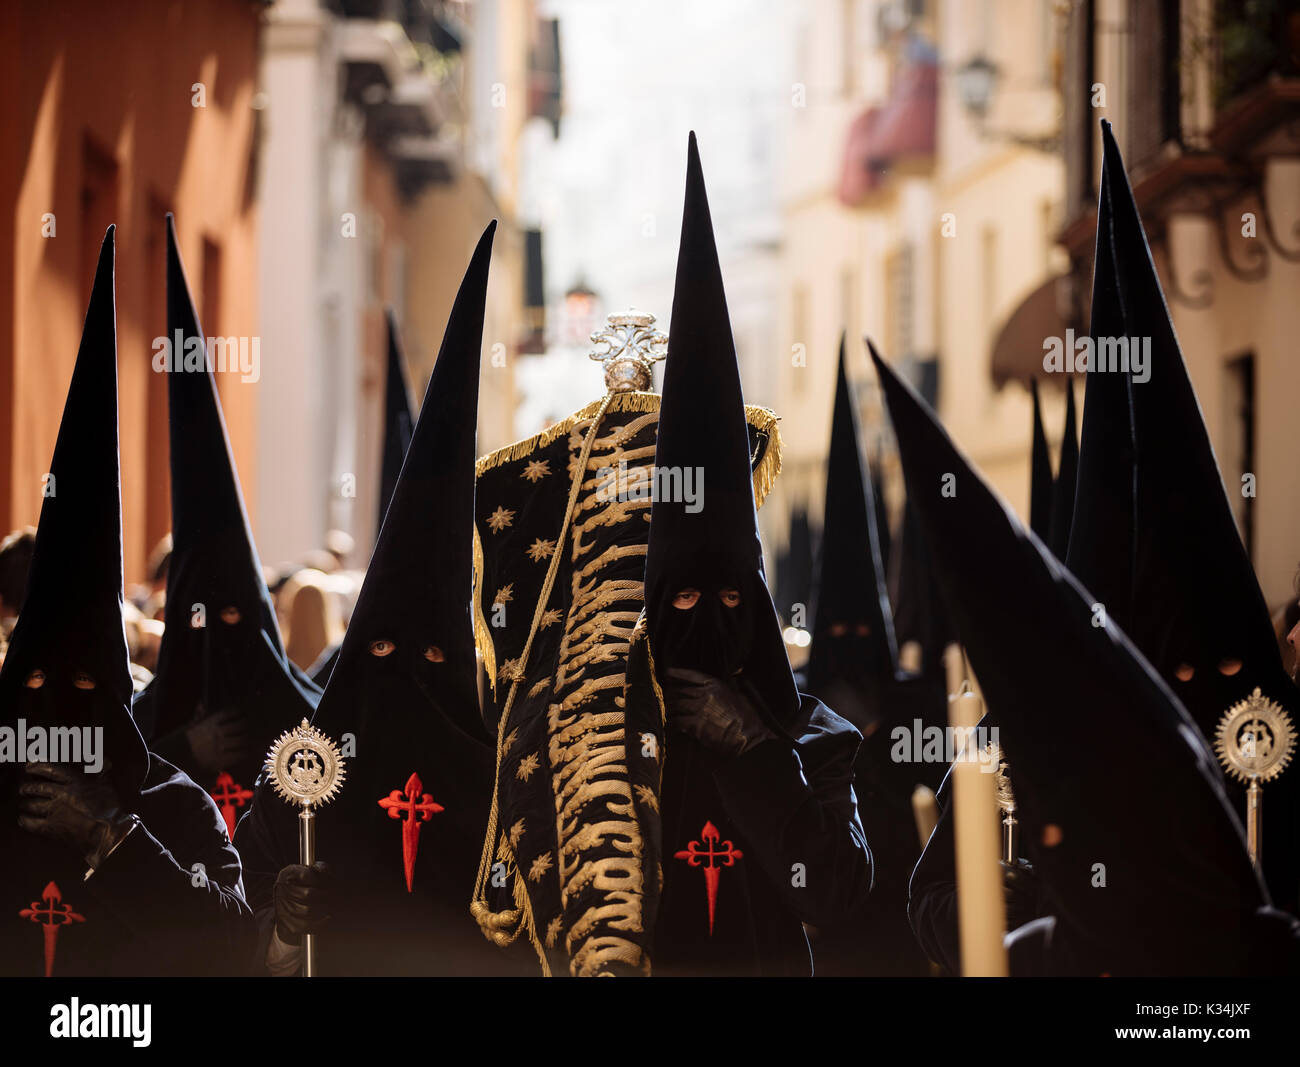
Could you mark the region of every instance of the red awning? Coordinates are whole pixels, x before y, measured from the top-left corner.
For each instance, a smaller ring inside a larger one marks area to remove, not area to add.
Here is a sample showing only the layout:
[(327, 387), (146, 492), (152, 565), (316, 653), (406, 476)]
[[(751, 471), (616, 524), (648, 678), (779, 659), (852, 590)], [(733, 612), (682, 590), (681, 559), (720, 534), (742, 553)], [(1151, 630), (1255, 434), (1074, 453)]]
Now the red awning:
[(902, 159), (933, 156), (936, 144), (938, 66), (929, 58), (913, 60), (901, 69), (889, 100), (883, 106), (868, 108), (851, 123), (846, 143), (839, 192), (841, 203), (854, 207), (877, 187), (890, 167)]

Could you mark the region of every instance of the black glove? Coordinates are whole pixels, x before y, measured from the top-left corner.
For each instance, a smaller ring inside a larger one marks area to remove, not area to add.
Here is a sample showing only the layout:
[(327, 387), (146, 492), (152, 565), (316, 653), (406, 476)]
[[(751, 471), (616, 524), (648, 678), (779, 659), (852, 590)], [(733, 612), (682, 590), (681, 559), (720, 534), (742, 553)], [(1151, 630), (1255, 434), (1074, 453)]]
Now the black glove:
[(1040, 889), (1033, 866), (1021, 858), (1013, 865), (1001, 860), (1007, 916), (1006, 927), (1008, 933), (1039, 917)]
[(252, 754), (248, 723), (244, 715), (236, 709), (228, 708), (209, 714), (185, 730), (185, 737), (196, 763), (203, 769), (213, 775), (249, 758)]
[(729, 682), (695, 670), (672, 668), (667, 671), (666, 703), (668, 715), (672, 724), (718, 754), (726, 756), (737, 756), (776, 736), (764, 723), (756, 707), (756, 700), (743, 691), (738, 682)]
[(274, 903), (277, 935), (284, 944), (295, 945), (300, 943), (303, 934), (316, 933), (325, 927), (330, 919), (333, 896), (333, 878), (330, 869), (325, 863), (318, 861), (310, 867), (299, 864), (287, 865), (279, 871), (274, 888)]
[(27, 763), (19, 787), (19, 828), (65, 844), (84, 856), (91, 867), (96, 867), (131, 828), (132, 822), (129, 812), (124, 810), (114, 785), (106, 772), (109, 767), (107, 761), (101, 773), (90, 775), (81, 770), (48, 763)]

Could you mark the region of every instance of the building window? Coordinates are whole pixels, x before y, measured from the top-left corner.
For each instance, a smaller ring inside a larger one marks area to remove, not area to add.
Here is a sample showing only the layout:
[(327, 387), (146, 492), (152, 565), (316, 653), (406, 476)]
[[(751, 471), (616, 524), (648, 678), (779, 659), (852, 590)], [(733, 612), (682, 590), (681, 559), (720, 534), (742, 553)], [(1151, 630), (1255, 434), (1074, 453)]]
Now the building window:
[(1124, 149), (1130, 166), (1137, 166), (1157, 156), (1165, 142), (1181, 140), (1181, 89), (1180, 80), (1181, 12), (1180, 0), (1158, 0), (1131, 6), (1128, 21), (1117, 28), (1117, 43), (1122, 45), (1126, 76), (1121, 115), (1126, 127)]
[(915, 303), (914, 280), (915, 255), (911, 244), (905, 242), (887, 257), (885, 267), (886, 302), (885, 331), (887, 350), (893, 358), (905, 359), (914, 356), (914, 307)]
[(83, 288), (81, 307), (88, 305), (101, 246), (108, 226), (117, 219), (118, 168), (112, 153), (88, 137), (83, 139), (80, 202), (82, 230), (81, 260), (79, 280)]

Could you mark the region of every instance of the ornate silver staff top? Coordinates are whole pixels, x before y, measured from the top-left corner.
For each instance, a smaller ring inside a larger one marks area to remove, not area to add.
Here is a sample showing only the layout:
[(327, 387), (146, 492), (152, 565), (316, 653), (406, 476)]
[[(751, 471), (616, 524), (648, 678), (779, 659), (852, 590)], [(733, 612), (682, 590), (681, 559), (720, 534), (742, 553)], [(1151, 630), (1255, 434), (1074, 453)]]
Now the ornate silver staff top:
[(288, 802), (309, 809), (322, 806), (332, 800), (341, 787), (346, 774), (342, 754), (332, 740), (314, 727), (304, 718), (298, 727), (283, 734), (273, 743), (264, 765), (277, 794)]
[[(337, 794), (345, 777), (345, 769), (341, 752), (330, 738), (314, 727), (304, 718), (298, 726), (280, 736), (272, 745), (264, 765), (277, 794), (286, 801), (299, 806), (299, 862), (308, 868), (315, 864), (315, 809), (329, 802)], [(305, 932), (302, 936), (302, 976), (309, 977), (316, 975), (315, 934)]]
[(987, 765), (995, 769), (996, 799), (1001, 814), (1002, 832), (1002, 861), (1013, 866), (1019, 862), (1019, 821), (1016, 817), (1016, 803), (1008, 764), (998, 743), (990, 742), (983, 753)]
[(667, 334), (652, 328), (656, 320), (654, 314), (630, 310), (608, 315), (605, 328), (590, 335), (590, 339), (596, 347), (589, 353), (589, 358), (605, 365), (605, 384), (609, 392), (650, 391), (653, 385), (652, 366), (666, 357)]
[(1016, 809), (1015, 797), (1010, 777), (1008, 764), (998, 743), (990, 742), (986, 747), (986, 757), (989, 764), (996, 766), (995, 775), (997, 804), (1004, 816), (1014, 816)]
[(1218, 724), (1215, 745), (1217, 754), (1227, 773), (1243, 782), (1268, 782), (1280, 775), (1286, 768), (1295, 749), (1296, 733), (1288, 715), (1280, 705), (1268, 698), (1256, 687), (1250, 695), (1227, 709)]

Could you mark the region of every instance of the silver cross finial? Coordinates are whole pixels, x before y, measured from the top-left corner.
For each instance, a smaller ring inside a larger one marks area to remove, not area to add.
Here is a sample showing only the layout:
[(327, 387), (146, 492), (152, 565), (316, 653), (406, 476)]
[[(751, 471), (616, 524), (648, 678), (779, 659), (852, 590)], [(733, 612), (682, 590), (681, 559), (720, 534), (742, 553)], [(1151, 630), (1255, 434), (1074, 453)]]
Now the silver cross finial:
[(653, 314), (630, 310), (608, 315), (606, 327), (591, 334), (590, 339), (596, 347), (589, 353), (589, 358), (603, 363), (605, 368), (605, 384), (609, 392), (650, 391), (653, 384), (652, 365), (666, 357), (667, 334), (653, 328), (656, 318)]

